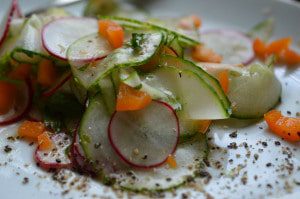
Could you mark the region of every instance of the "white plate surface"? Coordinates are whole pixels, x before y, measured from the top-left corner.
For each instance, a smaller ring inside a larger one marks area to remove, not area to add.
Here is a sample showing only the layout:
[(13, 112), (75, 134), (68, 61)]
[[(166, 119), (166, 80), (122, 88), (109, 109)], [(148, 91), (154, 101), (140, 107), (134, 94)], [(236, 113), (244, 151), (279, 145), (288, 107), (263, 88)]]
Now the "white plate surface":
[[(206, 185), (202, 179), (196, 182), (197, 186), (181, 189), (174, 193), (167, 193), (166, 197), (176, 196), (181, 199), (183, 193), (192, 198), (206, 198), (210, 196), (217, 198), (300, 198), (300, 143), (292, 144), (282, 141), (269, 132), (264, 122), (260, 121), (244, 127), (223, 122), (219, 122), (211, 128), (209, 135), (211, 138), (210, 143), (216, 149), (211, 152), (209, 171), (213, 177)], [(7, 137), (15, 134), (17, 125), (13, 125), (9, 127), (0, 129), (0, 182), (1, 198), (7, 199), (24, 198), (38, 199), (59, 198), (80, 198), (129, 197), (133, 196), (125, 193), (115, 192), (88, 178), (68, 171), (63, 171), (55, 176), (41, 170), (35, 165), (32, 154), (35, 147), (21, 141), (10, 142)], [(280, 2), (273, 0), (190, 0), (166, 0), (162, 1), (156, 0), (143, 1), (144, 6), (153, 14), (162, 16), (168, 15), (175, 16), (194, 13), (200, 15), (203, 20), (204, 25), (203, 29), (218, 28), (229, 28), (246, 31), (253, 25), (268, 16), (274, 17), (276, 22), (275, 38), (290, 36), (294, 37), (295, 48), (299, 48), (300, 42), (300, 6)], [(285, 114), (291, 110), (291, 116), (296, 117), (296, 113), (300, 111), (300, 69), (288, 70), (284, 67), (276, 68), (276, 73), (282, 83), (283, 87), (282, 104), (277, 108)], [(21, 6), (24, 12), (50, 4), (52, 0), (20, 0)], [(1, 0), (0, 7), (0, 18), (3, 14), (3, 10), (7, 8), (10, 0)], [(82, 5), (67, 8), (78, 15), (82, 9)], [(3, 151), (6, 145), (12, 146), (12, 151), (8, 154)], [(228, 149), (228, 144), (236, 142), (238, 149)], [(229, 134), (237, 130), (238, 134), (237, 138), (230, 138)], [(274, 142), (280, 140), (281, 146), (276, 146)], [(25, 176), (29, 179), (29, 183), (23, 183)], [(243, 142), (248, 143), (248, 148), (244, 147)], [(65, 182), (63, 176), (68, 176)], [(268, 167), (266, 163), (273, 163)], [(267, 147), (262, 143), (267, 142)]]

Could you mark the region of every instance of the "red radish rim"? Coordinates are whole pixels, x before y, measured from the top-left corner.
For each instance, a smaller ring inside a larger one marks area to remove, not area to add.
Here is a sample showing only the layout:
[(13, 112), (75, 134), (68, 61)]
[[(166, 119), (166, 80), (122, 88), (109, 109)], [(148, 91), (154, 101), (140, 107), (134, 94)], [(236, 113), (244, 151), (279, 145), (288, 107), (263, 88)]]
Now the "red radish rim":
[(179, 57), (178, 53), (171, 47), (168, 47), (172, 50), (170, 51), (174, 51), (173, 52), (177, 57)]
[(78, 130), (77, 130), (79, 127), (79, 122), (76, 130), (74, 133), (73, 137), (73, 141), (71, 145), (71, 149), (70, 150), (72, 158), (71, 156), (71, 158), (74, 168), (76, 168), (83, 172), (84, 172), (91, 175), (95, 175), (95, 174), (93, 170), (88, 164), (86, 157), (81, 153), (78, 147), (80, 147), (79, 144), (78, 138), (79, 138), (78, 134)]
[(60, 88), (72, 77), (72, 73), (69, 71), (65, 73), (64, 73), (60, 79), (49, 89), (42, 94), (43, 97), (49, 97), (51, 96)]
[(39, 154), (38, 156), (39, 148), (37, 148), (34, 154), (34, 157), (36, 161), (39, 166), (45, 169), (54, 169), (71, 168), (72, 166), (72, 160), (71, 162), (67, 164), (57, 163), (47, 163), (40, 159), (40, 158)]
[(16, 115), (14, 115), (7, 119), (1, 122), (0, 121), (0, 126), (4, 126), (12, 124), (17, 122), (23, 119), (27, 114), (30, 110), (32, 105), (33, 95), (33, 89), (32, 84), (30, 80), (26, 80), (25, 85), (26, 83), (27, 89), (27, 93), (28, 97), (27, 101), (28, 100), (26, 105), (23, 111), (22, 111)]
[[(205, 30), (200, 33), (203, 34), (207, 34), (214, 33), (221, 34), (225, 35), (229, 33), (233, 35), (237, 35), (236, 36), (244, 38), (244, 39), (249, 41), (252, 45), (252, 39), (246, 35), (246, 34), (242, 32), (237, 30), (227, 29), (211, 29), (209, 30)], [(253, 51), (253, 55), (243, 62), (242, 63), (243, 65), (247, 65), (254, 61), (255, 59), (255, 55)]]
[[(34, 158), (40, 167), (44, 168), (45, 169), (54, 169), (71, 168), (72, 166), (72, 161), (70, 157), (70, 163), (48, 163), (42, 160), (39, 154), (37, 153), (40, 152), (39, 147), (36, 148), (38, 149), (36, 149), (34, 154)], [(56, 134), (51, 137), (56, 136), (60, 134)], [(46, 154), (46, 151), (45, 152)]]
[[(45, 39), (45, 31), (48, 27), (50, 25), (55, 22), (59, 20), (76, 19), (82, 20), (83, 19), (96, 20), (96, 19), (89, 17), (77, 17), (74, 16), (70, 17), (62, 17), (50, 22), (45, 25), (44, 26), (42, 29), (41, 33), (42, 37), (42, 45), (45, 50), (51, 55), (59, 59), (66, 61), (69, 60), (65, 57), (60, 56), (62, 55), (58, 55), (49, 50), (49, 46), (46, 44)], [(95, 59), (90, 60), (92, 61)]]
[[(112, 115), (109, 122), (108, 130), (107, 134), (108, 133), (109, 142), (111, 143), (112, 147), (121, 159), (125, 162), (131, 166), (138, 168), (145, 169), (149, 169), (157, 167), (163, 165), (167, 160), (168, 156), (161, 162), (148, 166), (141, 165), (133, 163), (126, 159), (124, 156), (115, 144), (111, 136), (112, 133), (111, 128), (113, 119), (117, 112), (116, 110)], [(175, 110), (168, 104), (164, 102), (157, 100), (151, 100), (153, 101), (161, 104), (168, 108), (173, 114), (176, 120), (177, 128), (177, 139), (176, 143), (173, 148), (171, 153), (168, 155), (173, 155), (176, 151), (179, 141), (180, 130), (179, 121)]]
[(8, 35), (11, 22), (14, 16), (15, 11), (17, 15), (17, 17), (21, 17), (22, 15), (20, 9), (19, 10), (18, 0), (13, 0), (11, 5), (9, 9), (10, 9), (9, 14), (8, 12), (8, 17), (5, 25), (5, 29), (2, 36), (1, 35), (0, 42), (0, 47), (1, 47)]
[(15, 5), (16, 3), (15, 7), (17, 16), (21, 18), (22, 16), (23, 18), (23, 15), (20, 8), (18, 1), (19, 0), (13, 0), (16, 2)]

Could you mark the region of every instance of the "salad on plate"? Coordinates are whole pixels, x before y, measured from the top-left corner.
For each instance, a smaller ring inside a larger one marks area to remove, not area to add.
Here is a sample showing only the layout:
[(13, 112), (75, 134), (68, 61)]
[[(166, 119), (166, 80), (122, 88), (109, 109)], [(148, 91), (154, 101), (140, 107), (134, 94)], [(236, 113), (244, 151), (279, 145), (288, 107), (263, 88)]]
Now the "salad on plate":
[(73, 16), (64, 10), (57, 8), (23, 18), (17, 0), (13, 0), (11, 6), (2, 22), (0, 32), (0, 127), (18, 123), (19, 126), (15, 136), (25, 142), (35, 142), (37, 147), (33, 156), (39, 168), (51, 171), (62, 169), (68, 169), (80, 172), (115, 188), (135, 192), (149, 193), (173, 190), (204, 174), (210, 150), (207, 134), (211, 125), (218, 120), (245, 120), (252, 121), (265, 120), (271, 132), (285, 140), (293, 142), (300, 141), (300, 119), (285, 116), (275, 108), (281, 100), (282, 87), (273, 70), (275, 63), (295, 67), (300, 65), (300, 54), (291, 48), (292, 38), (288, 37), (270, 41), (274, 23), (273, 19), (267, 19), (255, 26), (247, 33), (228, 29), (201, 30), (202, 21), (199, 16), (191, 15), (182, 17), (157, 19), (141, 11), (131, 8), (116, 7), (113, 2), (106, 4), (90, 1), (85, 10), (85, 16), (79, 17)]

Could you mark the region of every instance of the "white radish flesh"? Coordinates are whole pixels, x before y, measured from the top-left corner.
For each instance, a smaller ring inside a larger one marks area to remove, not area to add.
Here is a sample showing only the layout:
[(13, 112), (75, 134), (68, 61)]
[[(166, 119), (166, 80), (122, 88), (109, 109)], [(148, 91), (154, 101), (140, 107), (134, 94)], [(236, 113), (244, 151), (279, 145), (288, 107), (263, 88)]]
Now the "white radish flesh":
[(177, 146), (179, 135), (179, 123), (175, 112), (168, 104), (157, 101), (153, 101), (150, 105), (143, 109), (137, 111), (115, 112), (112, 117), (109, 126), (109, 138), (113, 147), (121, 158), (126, 162), (132, 166), (144, 168), (156, 167), (164, 163), (168, 156), (168, 155), (173, 154)]
[(89, 35), (98, 31), (98, 27), (97, 20), (92, 18), (67, 17), (65, 18), (61, 18), (53, 21), (44, 26), (42, 33), (42, 40), (44, 48), (48, 51), (48, 53), (60, 59), (64, 60), (68, 59), (66, 54), (69, 47), (72, 43), (81, 38), (85, 36)]

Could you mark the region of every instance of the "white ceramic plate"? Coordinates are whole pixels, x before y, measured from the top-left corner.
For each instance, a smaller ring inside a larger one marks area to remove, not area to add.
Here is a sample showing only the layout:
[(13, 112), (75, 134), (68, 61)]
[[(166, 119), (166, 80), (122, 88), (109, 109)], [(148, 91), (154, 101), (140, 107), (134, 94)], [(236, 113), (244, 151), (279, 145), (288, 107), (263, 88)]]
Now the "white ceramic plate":
[[(258, 122), (245, 127), (238, 125), (232, 127), (232, 123), (219, 122), (210, 130), (211, 144), (216, 149), (211, 152), (209, 171), (213, 177), (207, 185), (202, 179), (196, 182), (197, 186), (180, 189), (175, 193), (167, 193), (166, 198), (175, 197), (181, 198), (183, 193), (191, 198), (205, 198), (209, 196), (217, 198), (300, 198), (300, 144), (291, 144), (283, 141), (268, 132), (265, 122)], [(35, 147), (21, 141), (12, 142), (7, 139), (10, 135), (15, 135), (17, 124), (9, 127), (0, 129), (0, 182), (1, 198), (7, 199), (24, 198), (38, 199), (59, 198), (99, 198), (132, 197), (126, 193), (114, 192), (109, 188), (86, 177), (64, 170), (55, 176), (45, 172), (36, 167), (32, 154)], [(269, 0), (184, 0), (167, 0), (161, 1), (153, 0), (151, 1), (143, 1), (143, 5), (153, 14), (163, 16), (169, 15), (174, 16), (195, 13), (202, 17), (204, 25), (203, 29), (216, 28), (230, 28), (245, 31), (268, 15), (274, 17), (276, 22), (275, 38), (286, 36), (292, 36), (297, 44), (300, 40), (300, 6)], [(278, 108), (285, 114), (291, 110), (291, 116), (296, 117), (296, 113), (300, 111), (300, 68), (291, 70), (282, 67), (275, 70), (282, 83), (283, 87), (282, 103)], [(49, 4), (52, 0), (20, 0), (22, 9), (26, 12)], [(78, 15), (82, 11), (83, 5), (69, 6), (69, 10)], [(0, 17), (7, 6), (11, 0), (1, 0)], [(236, 142), (239, 147), (235, 150), (226, 148), (232, 142)], [(3, 151), (6, 144), (13, 148), (8, 154)], [(237, 138), (230, 138), (229, 134), (236, 130), (238, 134)], [(281, 146), (276, 146), (274, 142), (280, 140)], [(28, 183), (23, 183), (25, 177), (29, 179)], [(244, 147), (243, 142), (248, 143), (248, 148)], [(271, 167), (266, 167), (267, 163), (272, 163)], [(266, 142), (268, 146), (263, 146), (262, 142)]]

